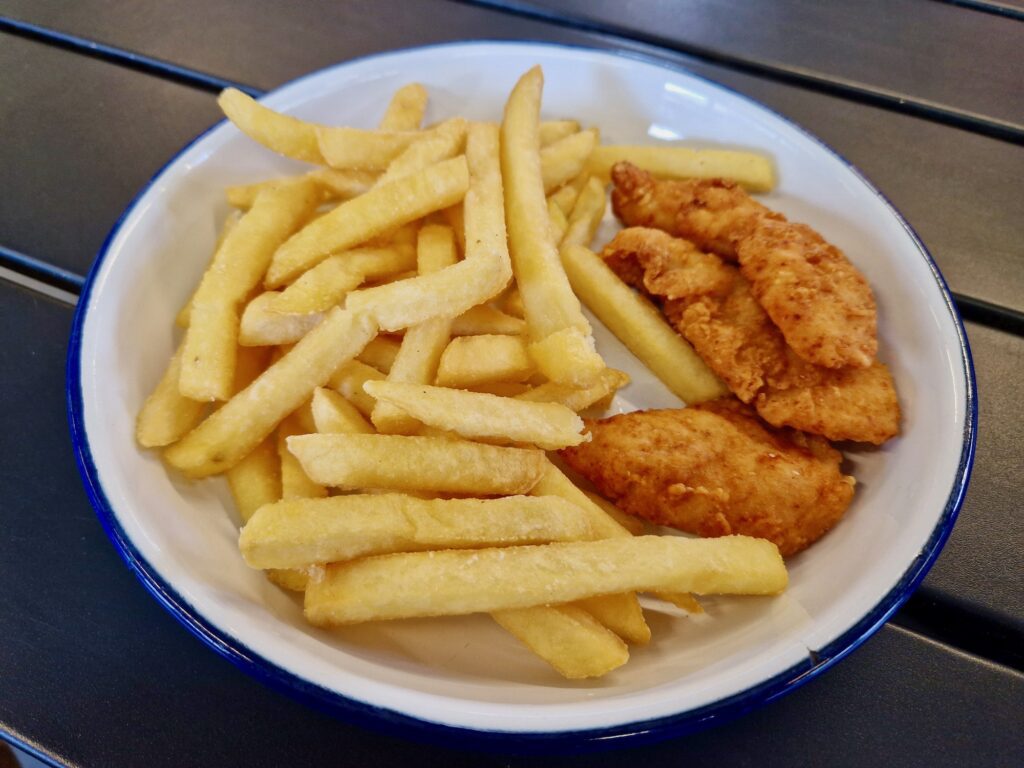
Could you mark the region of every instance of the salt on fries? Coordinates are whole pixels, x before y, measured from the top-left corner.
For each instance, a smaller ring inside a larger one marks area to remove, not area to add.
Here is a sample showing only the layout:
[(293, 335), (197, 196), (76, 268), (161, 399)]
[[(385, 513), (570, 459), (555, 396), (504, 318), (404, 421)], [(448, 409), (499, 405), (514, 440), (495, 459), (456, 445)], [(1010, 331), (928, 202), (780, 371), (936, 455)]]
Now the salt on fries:
[(483, 611), (567, 679), (598, 677), (619, 667), (652, 636), (636, 592), (644, 590), (687, 611), (700, 612), (697, 594), (774, 594), (786, 586), (786, 571), (773, 544), (743, 537), (703, 540), (641, 535), (645, 527), (599, 497), (590, 498), (545, 457), (545, 452), (589, 440), (577, 412), (606, 404), (630, 377), (604, 365), (581, 307), (580, 299), (671, 389), (689, 403), (716, 396), (725, 390), (656, 310), (621, 282), (588, 248), (606, 211), (606, 171), (622, 158), (666, 175), (726, 175), (755, 190), (771, 186), (771, 165), (755, 154), (674, 148), (601, 147), (599, 131), (572, 120), (540, 121), (543, 74), (535, 67), (521, 78), (509, 97), (500, 125), (451, 117), (423, 130), (428, 92), (416, 83), (397, 90), (376, 129), (313, 124), (269, 109), (232, 88), (218, 99), (226, 115), (241, 131), (279, 154), (318, 166), (297, 175), (228, 187), (227, 198), (240, 212), (229, 217), (199, 287), (175, 320), (186, 333), (138, 417), (136, 437), (142, 447), (162, 449), (167, 465), (193, 478), (225, 473), (242, 525), (239, 543), (244, 560), (282, 588), (303, 593), (308, 621), (320, 625)]

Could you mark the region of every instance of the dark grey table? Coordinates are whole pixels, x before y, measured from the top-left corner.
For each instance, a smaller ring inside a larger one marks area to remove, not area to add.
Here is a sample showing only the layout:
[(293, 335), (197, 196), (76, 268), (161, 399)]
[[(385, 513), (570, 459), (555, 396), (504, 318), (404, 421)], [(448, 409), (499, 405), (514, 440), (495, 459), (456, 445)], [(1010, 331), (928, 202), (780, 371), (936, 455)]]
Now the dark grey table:
[[(863, 2), (699, 0), (406, 1), (247, 3), (235, 0), (122, 3), (114, 0), (0, 0), (0, 378), (3, 414), (0, 525), (0, 736), (56, 764), (101, 766), (341, 764), (390, 765), (793, 765), (1024, 765), (1024, 526), (1021, 522), (1024, 340), (1024, 5), (1019, 2), (896, 0)], [(103, 534), (80, 485), (69, 445), (64, 406), (64, 358), (76, 294), (106, 233), (131, 198), (177, 149), (219, 117), (213, 97), (227, 83), (261, 92), (316, 68), (377, 51), (472, 38), (545, 40), (643, 52), (735, 88), (800, 122), (858, 165), (908, 217), (943, 268), (966, 322), (977, 369), (981, 414), (974, 480), (950, 542), (920, 589), (880, 632), (835, 668), (782, 700), (712, 730), (650, 746), (559, 759), (461, 752), (406, 741), (354, 727), (264, 687), (212, 653), (161, 609), (127, 571)]]

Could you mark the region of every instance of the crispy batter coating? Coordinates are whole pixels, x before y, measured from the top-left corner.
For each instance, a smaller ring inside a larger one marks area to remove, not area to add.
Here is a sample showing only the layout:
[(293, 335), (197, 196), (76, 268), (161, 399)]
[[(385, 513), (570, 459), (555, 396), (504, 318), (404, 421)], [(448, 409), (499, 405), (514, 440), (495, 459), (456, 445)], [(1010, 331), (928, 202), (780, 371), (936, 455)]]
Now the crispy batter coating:
[(730, 260), (738, 260), (744, 276), (751, 284), (754, 295), (795, 353), (812, 364), (832, 368), (871, 365), (877, 352), (877, 310), (869, 284), (843, 254), (807, 225), (793, 223), (754, 200), (739, 185), (723, 180), (659, 181), (627, 162), (613, 166), (613, 209), (626, 226), (654, 227), (689, 240), (698, 247)]
[(796, 355), (754, 296), (751, 284), (736, 267), (660, 230), (635, 227), (621, 231), (601, 252), (608, 265), (627, 282), (661, 301), (664, 314), (741, 401), (754, 404), (763, 418), (774, 426), (787, 426), (838, 440), (849, 440), (879, 444), (898, 433), (900, 413), (892, 378), (885, 366), (875, 360), (868, 368), (831, 369), (813, 365)]
[(560, 452), (568, 464), (629, 514), (706, 537), (741, 534), (765, 538), (775, 543), (784, 556), (801, 551), (835, 525), (853, 497), (854, 479), (840, 473), (841, 454), (821, 438), (793, 431), (766, 428), (755, 416), (753, 410), (734, 400), (719, 400), (683, 409), (634, 412), (586, 423), (593, 441)]

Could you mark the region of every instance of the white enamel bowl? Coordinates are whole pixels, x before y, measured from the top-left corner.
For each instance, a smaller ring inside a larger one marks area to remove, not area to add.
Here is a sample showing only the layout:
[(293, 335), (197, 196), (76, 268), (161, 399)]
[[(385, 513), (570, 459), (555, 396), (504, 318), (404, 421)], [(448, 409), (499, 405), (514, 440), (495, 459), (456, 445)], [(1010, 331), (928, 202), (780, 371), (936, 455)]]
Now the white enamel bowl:
[[(495, 121), (517, 76), (538, 62), (544, 67), (546, 115), (600, 125), (605, 143), (653, 143), (668, 139), (758, 149), (775, 157), (780, 185), (763, 202), (815, 227), (847, 253), (873, 285), (879, 303), (882, 357), (893, 369), (903, 410), (903, 434), (879, 450), (849, 452), (848, 468), (859, 481), (856, 499), (840, 524), (810, 550), (790, 560), (791, 586), (779, 599), (707, 599), (707, 616), (693, 619), (651, 609), (652, 642), (602, 681), (564, 683), (485, 617), (398, 622), (328, 632), (306, 626), (298, 602), (246, 567), (237, 553), (237, 523), (222, 481), (189, 483), (169, 475), (153, 452), (139, 451), (133, 439), (134, 416), (161, 373), (174, 345), (173, 317), (196, 283), (210, 255), (218, 223), (226, 216), (223, 187), (296, 171), (298, 165), (272, 155), (223, 122), (180, 152), (128, 208), (99, 255), (79, 303), (69, 355), (68, 390), (72, 432), (84, 481), (101, 520), (124, 559), (165, 607), (217, 651), (262, 680), (356, 721), (421, 737), (522, 749), (568, 748), (677, 734), (736, 715), (793, 688), (846, 654), (880, 626), (921, 580), (952, 527), (969, 476), (976, 417), (973, 375), (964, 333), (940, 274), (919, 240), (883, 196), (850, 165), (795, 125), (740, 95), (652, 60), (561, 46), (484, 42), (414, 49), (353, 61), (304, 77), (263, 99), (272, 108), (320, 122), (372, 127), (396, 86), (421, 81), (431, 93), (428, 122), (454, 114)], [(597, 327), (599, 349), (635, 378), (614, 404), (615, 410), (679, 405), (606, 330)]]

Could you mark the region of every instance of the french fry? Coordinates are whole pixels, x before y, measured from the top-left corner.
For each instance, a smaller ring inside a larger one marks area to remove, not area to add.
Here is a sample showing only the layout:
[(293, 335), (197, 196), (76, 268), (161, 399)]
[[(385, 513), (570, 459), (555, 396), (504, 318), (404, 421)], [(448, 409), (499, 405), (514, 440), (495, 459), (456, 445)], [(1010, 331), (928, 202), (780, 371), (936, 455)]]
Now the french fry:
[[(555, 203), (566, 217), (570, 215), (582, 188), (582, 183), (578, 186), (574, 181), (561, 187), (559, 190), (548, 197), (549, 209), (552, 202)], [(586, 179), (585, 177), (582, 182), (585, 183)]]
[[(422, 322), (407, 329), (393, 367), (388, 370), (388, 380), (410, 383), (428, 384), (434, 380), (441, 355), (450, 337), (452, 321), (445, 317), (437, 317)], [(420, 231), (417, 252), (419, 274), (424, 275), (434, 273), (451, 266), (457, 262), (454, 234), (450, 227), (435, 225), (426, 225)], [(374, 407), (371, 417), (375, 427), (382, 433), (395, 434), (411, 434), (420, 424), (402, 410), (390, 404), (378, 402)]]
[(263, 106), (247, 95), (235, 88), (228, 88), (218, 96), (218, 105), (231, 122), (244, 133), (262, 145), (282, 155), (298, 160), (321, 165), (326, 162), (319, 149), (315, 124), (282, 114)]
[(281, 464), (275, 439), (271, 437), (263, 441), (247, 455), (226, 472), (227, 481), (237, 510), (243, 524), (247, 522), (256, 510), (265, 505), (280, 500), (282, 495)]
[(522, 301), (522, 297), (517, 287), (512, 287), (508, 292), (502, 304), (504, 311), (513, 316), (519, 318), (525, 318), (525, 309)]
[(719, 150), (702, 150), (673, 146), (626, 146), (606, 145), (595, 148), (588, 161), (588, 171), (606, 180), (610, 178), (611, 167), (618, 162), (627, 161), (661, 178), (677, 179), (696, 178), (723, 178), (735, 181), (751, 192), (766, 192), (772, 189), (775, 181), (773, 167), (770, 159), (762, 155), (750, 152)]
[(674, 393), (687, 403), (698, 403), (728, 394), (727, 389), (675, 330), (671, 328), (656, 307), (621, 281), (599, 256), (581, 246), (570, 246), (562, 250), (562, 260), (574, 288), (595, 315)]
[(362, 314), (335, 308), (330, 311), (319, 325), (307, 334), (286, 354), (263, 373), (249, 386), (232, 398), (179, 441), (165, 450), (164, 459), (173, 467), (192, 477), (201, 477), (221, 472), (235, 465), (269, 435), (282, 419), (308, 399), (315, 388), (324, 384), (341, 364), (355, 357), (378, 331), (372, 319)]
[(605, 365), (594, 349), (590, 326), (583, 315), (579, 302), (569, 285), (551, 237), (544, 194), (539, 153), (538, 122), (543, 76), (539, 67), (534, 67), (519, 80), (507, 101), (501, 129), (501, 164), (506, 193), (506, 212), (508, 220), (509, 250), (531, 337), (535, 343), (568, 329), (575, 329), (578, 334), (566, 333), (559, 340), (559, 352), (565, 352), (568, 345), (575, 344), (568, 361), (551, 355), (534, 356), (542, 373), (551, 380), (574, 385), (584, 385), (594, 378)]
[(606, 367), (591, 386), (581, 389), (551, 382), (546, 382), (515, 396), (519, 400), (534, 402), (550, 402), (559, 403), (577, 412), (584, 410), (612, 394), (630, 382), (630, 378), (627, 373)]
[(645, 644), (650, 641), (651, 631), (644, 617), (642, 608), (633, 592), (614, 595), (602, 595), (577, 601), (573, 605), (586, 611), (598, 621), (625, 641), (632, 644)]
[(411, 83), (396, 90), (379, 125), (379, 129), (393, 131), (406, 131), (417, 130), (420, 126), (427, 106), (428, 96), (426, 88), (418, 83)]
[(605, 369), (604, 361), (597, 352), (592, 334), (582, 332), (578, 327), (566, 327), (530, 344), (527, 350), (540, 372), (556, 383), (583, 388), (591, 386)]
[[(325, 626), (424, 616), (457, 615), (572, 602), (593, 596), (634, 591), (673, 591), (703, 594), (738, 594), (771, 595), (781, 592), (787, 584), (787, 571), (775, 545), (766, 540), (740, 536), (700, 539), (663, 536), (635, 537), (463, 551), (455, 550), (381, 555), (327, 566), (322, 579), (306, 587), (304, 610), (307, 620), (316, 625)], [(394, 583), (402, 583), (402, 589), (393, 589)]]
[(203, 401), (226, 400), (231, 394), (239, 329), (238, 308), (262, 278), (277, 245), (285, 241), (311, 212), (318, 199), (315, 187), (310, 181), (266, 190), (225, 238), (204, 275), (191, 303), (189, 324), (183, 346), (179, 388), (184, 396)]
[(465, 257), (463, 261), (439, 271), (399, 283), (353, 292), (346, 301), (350, 309), (371, 312), (383, 331), (396, 331), (435, 317), (454, 317), (496, 295), (507, 286), (512, 273), (506, 240), (501, 174), (496, 160), (498, 137), (495, 125), (472, 123), (467, 138), (467, 158), (471, 172), (471, 186), (465, 197), (463, 212), (465, 223)]
[(178, 386), (183, 345), (179, 345), (169, 362), (163, 375), (153, 391), (144, 403), (136, 422), (136, 440), (143, 447), (161, 447), (171, 444), (188, 432), (201, 420), (205, 409), (205, 404), (181, 395)]
[(375, 187), (365, 194), (342, 203), (336, 208), (305, 227), (280, 246), (274, 254), (266, 279), (267, 288), (274, 288), (289, 282), (302, 272), (318, 263), (332, 253), (353, 247), (432, 212), (455, 204), (465, 196), (469, 183), (469, 175), (466, 159), (461, 156), (434, 165), (417, 173)]
[(376, 399), (365, 392), (363, 387), (367, 381), (383, 381), (387, 376), (375, 368), (357, 360), (351, 360), (339, 367), (330, 378), (329, 386), (338, 392), (358, 409), (363, 416), (370, 418), (376, 403)]
[(581, 434), (583, 422), (573, 411), (555, 403), (532, 403), (486, 394), (428, 386), (385, 381), (366, 381), (363, 387), (366, 393), (375, 398), (396, 405), (424, 424), (457, 433), (468, 438), (496, 439), (522, 443), (531, 443), (548, 451), (580, 443), (590, 438)]
[(560, 242), (562, 248), (572, 245), (580, 245), (589, 246), (604, 215), (607, 203), (607, 198), (604, 184), (596, 177), (591, 177), (580, 193), (568, 220), (565, 232)]
[(390, 371), (396, 359), (402, 343), (400, 339), (384, 336), (376, 336), (364, 349), (357, 358), (361, 362), (368, 364), (386, 374)]
[(315, 131), (319, 150), (326, 164), (335, 169), (373, 171), (384, 171), (395, 158), (414, 142), (422, 137), (424, 133), (417, 131), (395, 131), (369, 130), (340, 126), (316, 126)]
[(296, 314), (278, 312), (273, 308), (282, 294), (274, 291), (268, 291), (252, 299), (245, 307), (239, 324), (238, 343), (245, 347), (274, 346), (294, 343), (302, 338), (322, 321), (324, 316), (323, 312)]
[(521, 382), (529, 378), (535, 371), (535, 367), (527, 351), (527, 345), (521, 336), (477, 335), (453, 338), (441, 356), (435, 383), (440, 387), (469, 388), (491, 382)]
[(495, 395), (503, 397), (515, 397), (529, 390), (530, 384), (523, 382), (510, 382), (497, 381), (477, 385), (466, 388), (470, 391)]
[(627, 514), (621, 510), (611, 502), (605, 499), (596, 493), (584, 491), (585, 495), (596, 505), (602, 509), (606, 514), (633, 535), (642, 535), (646, 530), (646, 525), (644, 521), (640, 519)]
[(319, 387), (314, 390), (311, 402), (311, 410), (317, 432), (323, 434), (373, 434), (374, 430), (372, 425), (365, 419), (356, 407), (339, 393), (329, 389)]
[(254, 568), (293, 568), (318, 563), (339, 562), (378, 554), (436, 549), (463, 549), (585, 539), (590, 534), (585, 519), (574, 506), (562, 500), (517, 496), (494, 499), (421, 499), (404, 493), (342, 495), (325, 499), (287, 500), (260, 508), (241, 531), (239, 545), (247, 564)]
[(344, 171), (328, 168), (317, 168), (302, 175), (268, 180), (247, 184), (229, 186), (224, 190), (228, 204), (243, 211), (251, 208), (258, 194), (265, 190), (304, 179), (311, 180), (319, 186), (322, 202), (348, 199), (364, 193), (373, 185), (377, 178), (374, 173), (362, 171)]
[(526, 324), (522, 319), (505, 313), (493, 306), (486, 304), (482, 304), (471, 308), (452, 320), (451, 334), (455, 336), (466, 336), (490, 334), (513, 335), (523, 335), (526, 331)]
[(298, 592), (304, 592), (309, 581), (312, 577), (308, 571), (310, 569), (269, 569), (264, 572), (270, 582), (278, 586), (289, 591)]
[(280, 497), (284, 500), (304, 498), (321, 498), (327, 495), (326, 487), (308, 476), (301, 464), (288, 448), (288, 440), (295, 436), (307, 436), (306, 432), (299, 423), (299, 419), (294, 414), (285, 419), (278, 427), (277, 434), (277, 448), (280, 464), (282, 493)]
[(576, 605), (548, 606), (492, 612), (492, 616), (499, 625), (523, 642), (530, 650), (553, 667), (566, 679), (582, 679), (602, 676), (627, 662), (629, 657), (628, 648), (618, 636), (607, 629), (586, 611)]
[(540, 146), (543, 147), (554, 143), (572, 134), (577, 133), (580, 129), (579, 121), (574, 120), (554, 120), (550, 121), (541, 121), (539, 128), (539, 132)]
[(555, 200), (548, 199), (547, 205), (551, 232), (551, 238), (553, 242), (561, 242), (562, 239), (568, 226), (568, 220)]
[[(241, 214), (238, 212), (233, 212), (226, 217), (218, 234), (213, 254), (215, 256), (226, 238), (241, 219)], [(196, 291), (193, 291), (185, 305), (182, 306), (175, 318), (175, 325), (186, 330), (190, 322), (192, 302)], [(213, 256), (211, 256), (211, 263), (213, 259)]]
[(477, 495), (508, 495), (527, 493), (545, 472), (545, 458), (542, 450), (509, 448), (446, 438), (392, 435), (338, 435), (313, 434), (292, 437), (288, 448), (315, 482), (347, 490), (370, 488), (409, 491), (429, 491)]
[(438, 162), (452, 158), (461, 153), (464, 146), (468, 122), (462, 118), (453, 118), (442, 123), (430, 131), (422, 133), (420, 138), (411, 143), (389, 164), (377, 183), (382, 184), (390, 182), (424, 169)]
[(542, 148), (540, 152), (541, 170), (544, 189), (546, 194), (553, 192), (583, 172), (588, 159), (598, 142), (597, 130), (590, 129), (570, 135)]

